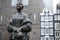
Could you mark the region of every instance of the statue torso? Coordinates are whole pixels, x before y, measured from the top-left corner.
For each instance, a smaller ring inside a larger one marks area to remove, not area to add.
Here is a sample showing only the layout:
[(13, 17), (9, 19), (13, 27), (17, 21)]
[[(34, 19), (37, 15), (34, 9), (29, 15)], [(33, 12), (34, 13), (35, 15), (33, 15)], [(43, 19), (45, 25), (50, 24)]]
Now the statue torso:
[(21, 26), (24, 19), (24, 15), (23, 14), (19, 14), (17, 12), (15, 16), (14, 14), (12, 20), (13, 26), (20, 27)]

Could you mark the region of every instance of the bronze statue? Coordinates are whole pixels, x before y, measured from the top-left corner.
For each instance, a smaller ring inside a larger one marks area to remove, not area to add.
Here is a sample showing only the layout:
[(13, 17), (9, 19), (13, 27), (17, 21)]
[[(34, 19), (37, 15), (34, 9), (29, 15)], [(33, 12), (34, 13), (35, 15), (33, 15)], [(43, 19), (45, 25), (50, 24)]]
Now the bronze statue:
[(10, 31), (11, 35), (9, 39), (10, 40), (29, 40), (29, 36), (27, 35), (31, 30), (32, 29), (31, 26), (32, 24), (30, 20), (27, 15), (22, 12), (22, 11), (24, 7), (22, 3), (20, 2), (19, 1), (16, 5), (17, 13), (11, 17), (13, 18), (9, 20), (11, 21), (9, 21), (7, 27), (8, 25), (7, 29), (9, 33)]

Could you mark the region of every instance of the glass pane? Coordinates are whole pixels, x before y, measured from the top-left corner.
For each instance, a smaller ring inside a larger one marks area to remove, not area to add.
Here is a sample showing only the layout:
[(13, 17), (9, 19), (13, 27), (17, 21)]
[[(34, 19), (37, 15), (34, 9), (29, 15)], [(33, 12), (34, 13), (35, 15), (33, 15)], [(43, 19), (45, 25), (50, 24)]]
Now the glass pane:
[(45, 28), (49, 28), (49, 22), (45, 22)]
[(49, 29), (45, 29), (45, 35), (49, 35)]
[(49, 16), (45, 16), (45, 21), (49, 21)]
[(41, 37), (41, 40), (45, 40), (45, 38), (43, 37)]
[(54, 18), (54, 20), (57, 20), (57, 15), (55, 15)]
[(44, 35), (45, 30), (43, 29), (41, 29), (41, 35)]
[(44, 27), (44, 22), (41, 22), (41, 27)]
[(58, 20), (60, 20), (60, 15), (58, 15)]
[(53, 29), (50, 29), (50, 35), (53, 35)]
[(11, 6), (16, 6), (17, 2), (17, 0), (11, 0)]
[(59, 30), (60, 28), (60, 23), (55, 23), (55, 30)]
[(50, 27), (53, 27), (53, 22), (50, 22), (49, 26), (50, 24)]
[(41, 21), (44, 21), (44, 16), (41, 16)]
[(53, 21), (53, 16), (49, 16), (49, 20), (52, 21)]

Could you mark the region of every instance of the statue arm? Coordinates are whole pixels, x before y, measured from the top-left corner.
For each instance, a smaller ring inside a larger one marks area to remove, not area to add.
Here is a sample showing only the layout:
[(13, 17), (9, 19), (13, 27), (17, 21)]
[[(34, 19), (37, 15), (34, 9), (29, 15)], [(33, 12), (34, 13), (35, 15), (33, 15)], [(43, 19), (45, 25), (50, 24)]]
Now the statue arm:
[(27, 24), (22, 26), (21, 31), (24, 32), (30, 32), (32, 30), (31, 26), (33, 25), (31, 23), (27, 23)]
[(29, 19), (27, 15), (25, 15), (25, 20), (24, 18), (23, 23), (21, 31), (24, 32), (30, 32), (32, 29), (32, 23), (30, 19)]
[(12, 33), (11, 32), (13, 31), (12, 26), (12, 20), (9, 20), (8, 25), (7, 23), (7, 28), (8, 32)]

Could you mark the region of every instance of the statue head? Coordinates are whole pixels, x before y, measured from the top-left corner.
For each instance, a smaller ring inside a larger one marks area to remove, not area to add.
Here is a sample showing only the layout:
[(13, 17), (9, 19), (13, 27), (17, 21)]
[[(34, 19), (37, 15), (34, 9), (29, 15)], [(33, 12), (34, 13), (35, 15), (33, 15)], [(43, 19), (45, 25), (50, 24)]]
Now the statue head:
[(16, 5), (16, 9), (19, 11), (23, 10), (23, 6), (22, 2), (18, 2)]

